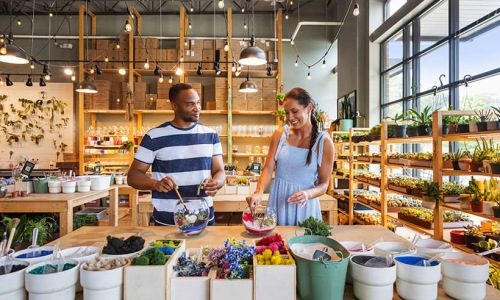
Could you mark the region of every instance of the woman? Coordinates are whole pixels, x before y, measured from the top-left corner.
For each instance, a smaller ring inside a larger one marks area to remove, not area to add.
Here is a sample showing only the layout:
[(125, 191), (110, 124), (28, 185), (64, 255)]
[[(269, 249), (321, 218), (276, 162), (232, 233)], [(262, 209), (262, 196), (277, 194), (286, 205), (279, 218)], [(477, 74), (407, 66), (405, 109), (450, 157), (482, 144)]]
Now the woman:
[(332, 171), (334, 152), (333, 143), (326, 132), (319, 132), (315, 112), (316, 104), (309, 93), (304, 89), (297, 87), (286, 93), (284, 101), (284, 108), (289, 125), (275, 131), (271, 139), (269, 152), (261, 175), (254, 194), (246, 198), (248, 204), (252, 208), (261, 202), (263, 193), (270, 182), (273, 171), (276, 166), (275, 179), (269, 197), (268, 206), (273, 207), (277, 215), (278, 225), (290, 225), (294, 226), (311, 216), (321, 220), (321, 211), (318, 197), (326, 192)]

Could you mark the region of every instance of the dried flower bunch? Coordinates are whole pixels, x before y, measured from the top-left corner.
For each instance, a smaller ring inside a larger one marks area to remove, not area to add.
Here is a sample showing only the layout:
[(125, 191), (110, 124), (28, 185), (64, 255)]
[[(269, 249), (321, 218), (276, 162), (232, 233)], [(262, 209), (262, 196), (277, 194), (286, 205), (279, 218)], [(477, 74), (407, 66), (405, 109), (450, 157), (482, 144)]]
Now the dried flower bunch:
[(208, 259), (217, 269), (217, 279), (244, 279), (250, 277), (250, 271), (252, 264), (252, 259), (255, 252), (255, 248), (246, 244), (245, 240), (238, 242), (234, 238), (225, 240), (225, 246), (212, 249), (208, 254)]

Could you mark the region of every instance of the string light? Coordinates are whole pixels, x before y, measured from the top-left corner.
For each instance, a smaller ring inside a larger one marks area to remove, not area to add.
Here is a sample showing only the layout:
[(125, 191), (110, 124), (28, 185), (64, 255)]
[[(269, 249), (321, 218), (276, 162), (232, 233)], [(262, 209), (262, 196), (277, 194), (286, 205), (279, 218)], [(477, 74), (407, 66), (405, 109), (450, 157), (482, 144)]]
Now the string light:
[(192, 29), (192, 25), (190, 21), (189, 22), (188, 28), (191, 29)]
[(74, 75), (71, 76), (71, 81), (76, 81), (76, 76)]
[(106, 63), (110, 61), (109, 60), (107, 56), (107, 54), (104, 59), (104, 60)]
[(323, 69), (326, 68), (326, 60), (323, 60), (322, 67)]
[(163, 83), (164, 81), (163, 74), (160, 73), (160, 75), (158, 79), (159, 84), (160, 83)]
[(285, 14), (285, 19), (288, 20), (289, 18), (288, 13)]
[(190, 10), (190, 12), (194, 12), (194, 7), (191, 7)]
[(89, 71), (90, 74), (94, 74), (95, 72), (93, 67), (91, 67)]
[(311, 80), (310, 67), (308, 68), (308, 72), (307, 79), (310, 80)]
[(49, 12), (49, 17), (53, 17), (53, 12)]
[(223, 0), (219, 0), (218, 3), (218, 7), (221, 9), (225, 8), (224, 7), (224, 1)]
[(184, 60), (183, 54), (182, 56), (181, 54), (180, 61), (181, 62), (185, 61)]
[(69, 76), (71, 76), (73, 73), (72, 69), (68, 67), (64, 69), (64, 73)]
[(119, 68), (118, 73), (121, 75), (126, 75), (126, 71), (124, 67), (123, 68), (123, 64), (121, 68)]
[(244, 13), (245, 12), (245, 8), (241, 8), (241, 12)]
[(170, 84), (173, 83), (173, 79), (171, 74), (169, 77), (169, 81), (168, 81)]
[(0, 86), (4, 86), (4, 80), (3, 82), (2, 78), (0, 78)]
[(291, 40), (290, 44), (293, 45), (294, 45), (294, 40)]
[(183, 74), (183, 71), (181, 67), (177, 67), (176, 72), (175, 70), (175, 74), (179, 76)]
[(149, 61), (149, 59), (146, 59), (146, 62), (144, 64), (144, 69), (146, 69), (146, 70), (150, 68)]
[(7, 50), (6, 46), (7, 48), (5, 41), (4, 41), (1, 46), (0, 49), (0, 53), (1, 55), (5, 55), (7, 54)]
[(30, 86), (29, 87), (33, 86), (33, 82), (32, 81), (31, 76), (28, 76), (28, 78), (26, 82), (26, 86)]
[(6, 86), (13, 86), (13, 83), (10, 79), (10, 75), (7, 75), (6, 80)]
[(19, 18), (17, 21), (17, 25), (21, 26), (22, 24), (21, 20)]
[(358, 3), (355, 3), (354, 10), (353, 9), (353, 14), (354, 16), (358, 16), (360, 12), (359, 5)]
[(43, 76), (40, 76), (39, 82), (39, 86), (41, 87), (45, 87), (46, 86), (46, 82), (44, 80)]
[(298, 67), (298, 60), (299, 58), (297, 54), (297, 58), (294, 65), (296, 67)]
[(99, 65), (99, 63), (96, 63), (95, 67), (96, 71), (97, 76), (98, 75), (102, 75), (103, 74), (103, 70), (102, 69)]
[(120, 49), (120, 45), (118, 44), (116, 44), (116, 49)]
[(131, 25), (129, 20), (127, 19), (125, 23), (125, 27), (124, 28), (126, 32), (131, 32), (132, 30), (132, 25)]
[(227, 51), (225, 52), (229, 51), (229, 45), (227, 40), (225, 40), (224, 51)]
[(30, 64), (30, 69), (33, 69), (31, 70), (35, 69), (35, 67), (33, 63), (33, 61), (31, 61)]
[(236, 67), (235, 61), (234, 63), (233, 61), (231, 70), (233, 73), (236, 72), (237, 68)]
[(44, 78), (46, 81), (50, 81), (51, 77), (52, 76), (48, 73), (46, 74), (45, 74)]
[(290, 5), (293, 5), (293, 0), (290, 0)]
[(245, 21), (244, 24), (244, 29), (247, 29), (247, 25)]

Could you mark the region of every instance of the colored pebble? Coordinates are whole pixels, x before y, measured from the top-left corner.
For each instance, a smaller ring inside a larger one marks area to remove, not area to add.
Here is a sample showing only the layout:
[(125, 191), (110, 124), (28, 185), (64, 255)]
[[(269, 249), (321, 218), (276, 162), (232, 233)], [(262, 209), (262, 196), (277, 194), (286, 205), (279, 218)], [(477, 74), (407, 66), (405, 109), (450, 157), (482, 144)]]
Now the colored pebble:
[(175, 249), (169, 246), (161, 246), (163, 247), (159, 247), (157, 248), (165, 254), (168, 255), (174, 254), (173, 253)]
[[(11, 269), (10, 273), (16, 272), (24, 269), (28, 266), (26, 265), (12, 265), (12, 269)], [(5, 271), (4, 266), (1, 266), (0, 269), (0, 275), (5, 275)]]
[[(32, 255), (33, 256), (28, 257), (28, 253), (25, 253), (15, 257), (16, 258), (24, 259), (26, 258), (32, 258), (41, 257), (49, 255), (50, 255), (54, 252), (51, 250), (43, 250), (39, 252), (38, 255)], [(31, 252), (30, 254), (31, 255)]]
[[(43, 274), (44, 268), (45, 270), (45, 264), (44, 266), (40, 266), (28, 272), (31, 274)], [(77, 266), (75, 264), (67, 263), (65, 265), (64, 263), (63, 271), (65, 271), (73, 268)], [(52, 268), (57, 269), (57, 266), (53, 265), (48, 265)]]

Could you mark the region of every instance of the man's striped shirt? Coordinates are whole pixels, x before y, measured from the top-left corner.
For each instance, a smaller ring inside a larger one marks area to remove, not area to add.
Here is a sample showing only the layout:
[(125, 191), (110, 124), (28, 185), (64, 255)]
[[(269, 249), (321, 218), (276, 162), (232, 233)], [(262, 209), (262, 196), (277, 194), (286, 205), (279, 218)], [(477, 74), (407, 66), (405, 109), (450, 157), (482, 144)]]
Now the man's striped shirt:
[[(202, 180), (207, 178), (211, 178), (211, 164), (213, 156), (222, 155), (222, 149), (219, 137), (214, 130), (201, 124), (196, 123), (189, 128), (177, 128), (169, 122), (167, 122), (151, 130), (144, 136), (136, 154), (135, 159), (144, 163), (152, 165), (152, 179), (160, 180), (166, 176), (170, 177), (177, 183), (179, 192), (182, 197), (196, 197), (198, 187)], [(173, 189), (167, 193), (159, 192), (152, 190), (152, 202), (155, 208), (159, 211), (166, 211), (173, 212), (178, 199), (177, 193)], [(213, 204), (212, 199), (202, 190), (199, 195), (204, 197), (211, 207)]]

